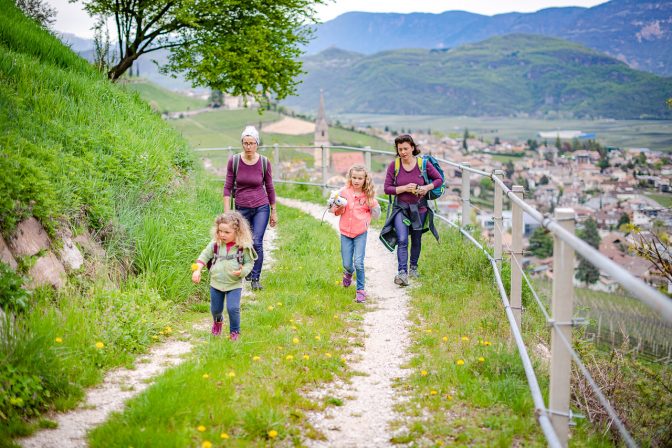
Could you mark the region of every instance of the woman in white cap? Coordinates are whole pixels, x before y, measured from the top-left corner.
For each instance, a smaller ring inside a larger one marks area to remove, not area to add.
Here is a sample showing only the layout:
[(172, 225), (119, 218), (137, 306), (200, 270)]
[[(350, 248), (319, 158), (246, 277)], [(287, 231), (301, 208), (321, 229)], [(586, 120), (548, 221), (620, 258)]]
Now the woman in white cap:
[(224, 188), (224, 210), (229, 211), (232, 207), (232, 199), (235, 198), (235, 207), (249, 222), (253, 236), (253, 246), (258, 255), (251, 272), (246, 278), (251, 281), (252, 290), (262, 289), (260, 278), (263, 262), (263, 239), (267, 225), (274, 227), (277, 223), (276, 197), (272, 177), (271, 165), (266, 157), (258, 154), (259, 134), (254, 126), (246, 126), (241, 135), (242, 152), (234, 155), (228, 160), (226, 181)]

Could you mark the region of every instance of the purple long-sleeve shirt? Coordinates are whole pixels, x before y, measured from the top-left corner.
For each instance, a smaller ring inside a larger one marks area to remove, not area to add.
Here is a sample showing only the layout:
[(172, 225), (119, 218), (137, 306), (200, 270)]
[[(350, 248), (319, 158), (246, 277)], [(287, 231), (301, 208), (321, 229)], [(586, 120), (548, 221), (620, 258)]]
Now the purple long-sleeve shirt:
[[(253, 165), (247, 165), (243, 160), (241, 155), (236, 178), (236, 185), (235, 202), (237, 206), (248, 207), (259, 207), (268, 204), (275, 205), (276, 197), (272, 177), (272, 171), (270, 160), (267, 164), (266, 174), (262, 179), (262, 156), (260, 156), (258, 161)], [(230, 157), (227, 166), (227, 174), (224, 189), (224, 196), (230, 196), (233, 188), (233, 157)]]
[[(413, 169), (408, 171), (403, 167), (403, 163), (400, 162), (399, 173), (398, 171), (396, 183), (394, 181), (394, 176), (395, 162), (393, 161), (388, 167), (384, 187), (384, 193), (390, 195), (396, 195), (396, 186), (402, 186), (410, 183), (414, 183), (418, 185), (426, 185), (420, 169), (417, 163)], [(440, 174), (431, 163), (426, 163), (427, 174), (432, 183), (435, 188), (440, 186), (442, 182)], [(418, 196), (412, 193), (406, 192), (398, 194), (398, 199), (403, 202), (410, 204), (418, 203), (424, 196)]]

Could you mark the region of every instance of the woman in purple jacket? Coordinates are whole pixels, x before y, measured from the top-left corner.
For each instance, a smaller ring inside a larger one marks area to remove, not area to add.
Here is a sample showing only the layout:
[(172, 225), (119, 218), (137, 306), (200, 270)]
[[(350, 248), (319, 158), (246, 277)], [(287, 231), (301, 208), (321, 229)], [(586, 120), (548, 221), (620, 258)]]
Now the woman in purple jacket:
[(276, 206), (276, 199), (272, 176), (271, 166), (268, 160), (257, 152), (259, 141), (259, 134), (254, 126), (247, 126), (241, 134), (242, 152), (234, 155), (228, 160), (226, 181), (224, 188), (224, 212), (229, 211), (231, 207), (231, 198), (235, 197), (235, 208), (248, 220), (253, 236), (253, 246), (258, 255), (251, 272), (246, 279), (251, 280), (251, 286), (253, 290), (262, 289), (260, 278), (263, 262), (263, 239), (267, 225), (274, 227), (278, 222)]
[[(441, 176), (431, 163), (426, 163), (426, 172), (430, 182), (426, 183), (418, 163), (419, 149), (410, 135), (404, 134), (395, 138), (395, 146), (398, 158), (388, 166), (384, 187), (384, 192), (395, 197), (381, 234), (381, 240), (391, 250), (397, 245), (398, 272), (394, 279), (394, 283), (401, 286), (407, 286), (409, 277), (418, 278), (418, 263), (421, 251), (421, 244), (422, 234), (427, 231), (431, 231), (438, 240), (438, 234), (433, 225), (433, 212), (427, 203), (426, 194), (443, 183)], [(409, 234), (411, 243), (410, 260), (410, 270), (408, 265), (409, 259), (408, 248)]]

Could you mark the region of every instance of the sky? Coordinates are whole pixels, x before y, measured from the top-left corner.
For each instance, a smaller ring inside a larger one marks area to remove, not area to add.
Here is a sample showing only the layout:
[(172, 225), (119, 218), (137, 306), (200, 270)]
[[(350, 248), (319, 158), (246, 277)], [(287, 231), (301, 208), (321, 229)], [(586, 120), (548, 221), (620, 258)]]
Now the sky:
[[(406, 13), (415, 12), (438, 13), (451, 10), (461, 10), (486, 15), (492, 15), (509, 12), (531, 12), (550, 7), (578, 6), (589, 7), (606, 2), (606, 0), (460, 0), (335, 0), (317, 8), (318, 18), (323, 21), (331, 20), (344, 13), (351, 11), (374, 12), (389, 12)], [(94, 21), (83, 11), (81, 2), (72, 4), (65, 0), (45, 0), (58, 11), (54, 27), (57, 31), (71, 33), (81, 37), (92, 38), (94, 32), (90, 30)]]

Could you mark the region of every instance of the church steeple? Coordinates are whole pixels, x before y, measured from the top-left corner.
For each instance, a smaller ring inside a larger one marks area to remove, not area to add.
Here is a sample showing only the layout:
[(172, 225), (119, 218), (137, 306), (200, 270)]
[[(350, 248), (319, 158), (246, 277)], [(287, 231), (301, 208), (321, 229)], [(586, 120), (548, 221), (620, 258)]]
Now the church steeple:
[[(322, 166), (322, 151), (321, 147), (330, 147), (328, 131), (328, 125), (325, 112), (324, 95), (323, 89), (320, 89), (320, 97), (318, 113), (315, 124), (314, 146), (316, 147), (315, 152), (315, 160), (316, 166)], [(329, 151), (327, 148), (326, 153), (327, 159), (325, 163), (329, 165)]]
[(320, 97), (318, 113), (316, 121), (314, 142), (315, 146), (329, 146), (328, 126), (326, 118), (325, 110), (324, 97), (324, 93), (322, 89), (320, 89)]

